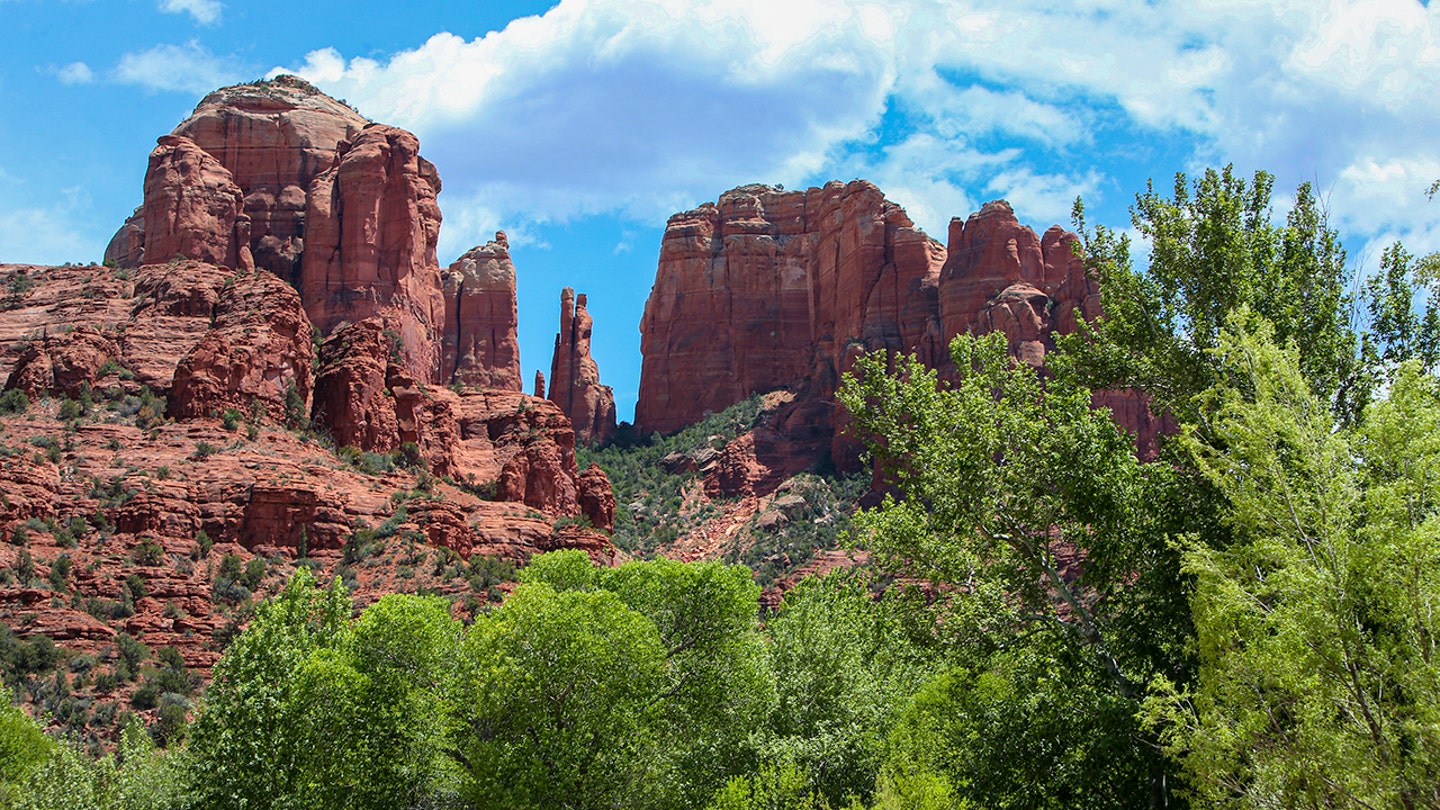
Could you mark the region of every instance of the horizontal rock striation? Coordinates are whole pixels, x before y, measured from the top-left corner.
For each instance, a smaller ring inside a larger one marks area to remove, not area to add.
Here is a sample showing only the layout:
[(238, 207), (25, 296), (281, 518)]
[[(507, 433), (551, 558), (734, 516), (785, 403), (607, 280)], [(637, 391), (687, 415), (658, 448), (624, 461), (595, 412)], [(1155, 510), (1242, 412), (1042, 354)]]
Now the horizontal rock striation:
[[(956, 334), (1004, 332), (1013, 357), (1040, 366), (1058, 334), (1075, 330), (1078, 316), (1093, 318), (1100, 314), (1099, 292), (1076, 251), (1078, 237), (1056, 226), (1039, 235), (1019, 222), (1008, 202), (994, 200), (966, 219), (951, 221), (946, 248), (916, 228), (903, 210), (866, 181), (795, 191), (749, 185), (724, 193), (716, 203), (670, 217), (663, 239), (658, 270), (641, 325), (643, 364), (635, 426), (640, 433), (672, 432), (758, 392), (785, 388), (798, 395), (779, 420), (781, 443), (815, 446), (828, 443), (832, 462), (853, 466), (860, 446), (844, 434), (844, 414), (836, 411), (832, 397), (842, 376), (860, 355), (877, 350), (912, 353), (944, 373), (953, 373), (947, 347)], [(1110, 405), (1123, 426), (1139, 434), (1142, 452), (1157, 428), (1129, 394), (1108, 393), (1096, 399)], [(721, 481), (721, 490), (748, 491), (750, 483)], [(796, 454), (784, 450), (775, 454), (791, 468)], [(733, 469), (755, 475), (754, 465), (737, 461)], [(754, 453), (737, 446), (737, 460)]]

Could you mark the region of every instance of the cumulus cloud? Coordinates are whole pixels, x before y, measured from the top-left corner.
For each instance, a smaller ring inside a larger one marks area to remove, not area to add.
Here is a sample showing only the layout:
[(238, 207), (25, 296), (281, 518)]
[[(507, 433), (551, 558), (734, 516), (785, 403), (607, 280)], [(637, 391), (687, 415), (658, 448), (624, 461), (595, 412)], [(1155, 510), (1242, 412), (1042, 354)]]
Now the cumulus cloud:
[(223, 6), (218, 0), (160, 0), (159, 9), (166, 13), (189, 13), (200, 25), (211, 25), (217, 23), (220, 19)]
[(94, 72), (85, 62), (73, 62), (55, 69), (55, 74), (60, 82), (67, 85), (80, 85), (93, 83), (95, 77)]
[[(481, 208), (498, 224), (536, 223), (611, 211), (652, 222), (745, 181), (803, 183), (863, 176), (873, 179), (932, 233), (985, 198), (1004, 193), (1027, 216), (1062, 222), (1075, 195), (1117, 190), (1113, 167), (1131, 157), (1107, 140), (1117, 132), (1182, 144), (1187, 163), (1236, 162), (1242, 169), (1271, 168), (1285, 186), (1306, 178), (1332, 188), (1337, 223), (1368, 233), (1381, 229), (1427, 232), (1430, 213), (1419, 194), (1437, 175), (1431, 140), (1440, 120), (1434, 100), (1440, 68), (1440, 11), (1411, 0), (1088, 0), (1015, 0), (1001, 8), (982, 0), (786, 0), (563, 0), (554, 8), (473, 40), (440, 32), (419, 47), (379, 60), (318, 49), (291, 69), (375, 117), (415, 130), (446, 178), (448, 216), (460, 205)], [(1190, 165), (1145, 167), (1162, 175)]]
[(200, 95), (225, 84), (232, 84), (247, 78), (248, 70), (232, 58), (214, 55), (196, 41), (192, 40), (183, 45), (163, 44), (154, 46), (148, 49), (123, 55), (111, 75), (112, 79), (120, 83), (136, 85), (152, 91), (182, 92)]

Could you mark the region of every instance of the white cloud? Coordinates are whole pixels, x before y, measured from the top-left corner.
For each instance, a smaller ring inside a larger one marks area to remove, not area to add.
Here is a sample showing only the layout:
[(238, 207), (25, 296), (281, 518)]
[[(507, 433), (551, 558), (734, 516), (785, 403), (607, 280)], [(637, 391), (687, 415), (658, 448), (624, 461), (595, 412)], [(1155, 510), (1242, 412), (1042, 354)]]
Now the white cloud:
[(111, 76), (117, 82), (136, 85), (154, 91), (166, 91), (203, 94), (223, 85), (231, 84), (248, 78), (245, 68), (230, 58), (213, 55), (194, 39), (184, 45), (161, 44), (142, 51), (122, 55)]
[(212, 25), (219, 21), (224, 6), (217, 0), (160, 0), (159, 8), (162, 12), (171, 13), (189, 13), (200, 25)]
[[(613, 211), (652, 222), (739, 183), (758, 180), (795, 186), (814, 180), (868, 176), (938, 238), (950, 216), (965, 214), (986, 195), (1005, 193), (1025, 216), (1064, 223), (1074, 194), (1116, 189), (1112, 167), (1145, 156), (1101, 153), (1117, 130), (1136, 140), (1169, 140), (1182, 163), (1223, 162), (1276, 171), (1280, 191), (1309, 178), (1333, 189), (1336, 223), (1367, 234), (1390, 229), (1424, 234), (1435, 214), (1414, 195), (1436, 177), (1432, 134), (1440, 128), (1440, 12), (1411, 0), (1108, 0), (1015, 0), (999, 10), (988, 0), (786, 0), (563, 0), (554, 8), (472, 41), (444, 33), (388, 59), (348, 58), (334, 49), (315, 50), (294, 70), (378, 119), (414, 129), (445, 176), (447, 221), (542, 222)], [(1191, 165), (1145, 165), (1159, 179)]]
[(55, 69), (55, 74), (62, 84), (71, 85), (91, 84), (94, 80), (95, 76), (91, 68), (84, 62), (73, 62)]

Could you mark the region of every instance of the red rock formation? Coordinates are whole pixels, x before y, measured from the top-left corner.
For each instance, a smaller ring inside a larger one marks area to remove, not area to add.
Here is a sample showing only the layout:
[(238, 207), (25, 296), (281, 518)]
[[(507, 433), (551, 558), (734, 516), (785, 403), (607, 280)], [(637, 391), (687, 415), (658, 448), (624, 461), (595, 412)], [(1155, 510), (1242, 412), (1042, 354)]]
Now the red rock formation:
[(495, 240), (471, 250), (452, 263), (443, 277), (445, 309), (440, 381), (477, 387), (518, 391), (522, 389), (517, 332), (516, 276), (504, 232), (497, 232)]
[(217, 160), (185, 136), (165, 135), (151, 154), (144, 187), (145, 257), (148, 263), (161, 263), (179, 257), (232, 267), (239, 266), (240, 247), (236, 231), (248, 235), (249, 221), (242, 213), (243, 193), (228, 170)]
[[(450, 475), (461, 481), (494, 481), (497, 499), (521, 503), (554, 516), (579, 516), (588, 502), (594, 526), (608, 529), (613, 523), (613, 496), (603, 475), (583, 477), (575, 465), (575, 434), (568, 419), (554, 403), (511, 391), (492, 389), (454, 391), (418, 383), (390, 358), (391, 344), (378, 318), (343, 326), (322, 344), (314, 398), (314, 421), (328, 429), (337, 444), (365, 451), (391, 452), (411, 442), (436, 474)], [(612, 500), (608, 522), (603, 507), (605, 496)]]
[(608, 475), (596, 464), (592, 463), (578, 478), (579, 504), (582, 512), (596, 529), (612, 530), (614, 523), (616, 500)]
[(574, 425), (576, 440), (583, 443), (604, 443), (612, 437), (616, 429), (616, 412), (612, 389), (599, 383), (598, 367), (589, 353), (594, 322), (586, 309), (586, 296), (582, 293), (577, 298), (572, 288), (567, 287), (562, 291), (560, 329), (557, 334), (552, 362), (549, 399), (558, 404)]
[(120, 356), (121, 352), (114, 340), (92, 327), (80, 327), (74, 331), (46, 336), (24, 349), (4, 386), (5, 390), (20, 389), (32, 400), (55, 393), (77, 398), (85, 386), (94, 386), (100, 375), (100, 370)]
[(252, 417), (262, 412), (277, 420), (286, 412), (287, 399), (294, 397), (303, 405), (309, 401), (314, 350), (310, 325), (295, 289), (268, 272), (261, 270), (238, 277), (222, 289), (214, 310), (213, 326), (201, 341), (178, 363), (168, 403), (168, 413), (175, 418), (212, 416), (232, 408)]
[[(336, 144), (357, 134), (368, 123), (358, 112), (316, 90), (312, 85), (292, 76), (280, 76), (275, 79), (223, 88), (206, 96), (190, 116), (172, 131), (172, 135), (186, 137), (224, 166), (243, 193), (243, 212), (252, 222), (249, 242), (257, 265), (293, 282), (298, 278), (300, 256), (303, 251), (307, 190), (312, 180), (332, 165)], [(143, 261), (159, 261), (148, 237), (154, 227), (142, 209), (121, 228), (106, 252), (106, 261), (124, 267), (137, 266)]]
[(1089, 319), (1099, 313), (1098, 292), (1074, 249), (1078, 238), (1056, 226), (1047, 230), (1043, 240), (1017, 220), (1009, 204), (1002, 200), (988, 203), (962, 223), (957, 217), (951, 221), (949, 252), (940, 279), (939, 307), (947, 344), (957, 333), (1003, 331), (1008, 337), (1011, 354), (1032, 365), (1041, 365), (1056, 330), (1074, 331), (1076, 309)]
[(641, 326), (644, 361), (635, 424), (642, 433), (673, 431), (756, 392), (785, 387), (805, 389), (823, 397), (834, 391), (840, 375), (862, 351), (886, 348), (936, 354), (942, 341), (934, 304), (935, 286), (945, 253), (871, 183), (858, 181), (790, 192), (763, 186), (744, 186), (722, 195), (719, 202), (670, 218), (662, 244), (659, 268)]
[(145, 242), (143, 204), (134, 209), (133, 213), (124, 223), (108, 243), (104, 253), (104, 264), (107, 266), (129, 268), (138, 267), (143, 263)]
[(336, 444), (372, 451), (387, 452), (400, 446), (399, 431), (393, 393), (387, 386), (387, 372), (392, 365), (391, 356), (397, 350), (379, 319), (367, 319), (338, 329), (320, 346), (320, 368), (315, 381), (313, 412), (314, 421), (328, 429)]
[(535, 375), (534, 384), (533, 395), (539, 398), (544, 398), (546, 389), (545, 378), (543, 372), (537, 370)]
[(327, 334), (340, 323), (378, 316), (398, 335), (403, 366), (419, 380), (436, 380), (440, 365), (439, 331), (444, 322), (444, 303), (435, 246), (442, 217), (435, 199), (441, 183), (433, 165), (419, 156), (419, 140), (404, 130), (371, 123), (352, 141), (339, 144), (335, 165), (315, 178), (308, 191), (306, 237), (300, 288), (310, 319)]
[[(949, 342), (958, 333), (1004, 332), (1014, 356), (1038, 367), (1054, 344), (1054, 334), (1075, 330), (1078, 315), (1091, 320), (1101, 314), (1098, 290), (1075, 250), (1078, 238), (1056, 226), (1040, 237), (1019, 223), (1007, 202), (990, 202), (967, 220), (952, 220), (948, 252), (915, 228), (907, 216), (869, 183), (857, 181), (797, 193), (753, 185), (726, 192), (719, 201), (669, 219), (656, 278), (641, 325), (643, 364), (635, 427), (642, 432), (671, 432), (757, 392), (786, 388), (800, 396), (766, 431), (726, 449), (717, 475), (707, 477), (707, 487), (726, 494), (760, 493), (776, 477), (764, 471), (790, 471), (807, 446), (829, 442), (830, 459), (844, 467), (858, 458), (859, 444), (844, 432), (846, 416), (831, 399), (840, 377), (860, 354), (879, 349), (917, 353), (922, 361), (950, 373)], [(1138, 434), (1141, 453), (1152, 446), (1158, 424), (1132, 393), (1110, 392), (1102, 396), (1122, 426)]]
[[(402, 130), (366, 122), (358, 113), (299, 79), (284, 78), (230, 87), (212, 93), (155, 149), (147, 176), (144, 205), (118, 232), (107, 250), (107, 260), (123, 266), (163, 262), (179, 256), (247, 270), (258, 265), (299, 287), (309, 318), (326, 332), (344, 322), (379, 316), (401, 339), (404, 365), (417, 380), (435, 381), (441, 371), (441, 334), (446, 313), (435, 246), (441, 218), (436, 199), (441, 183), (433, 166), (419, 156), (416, 137)], [(484, 386), (510, 374), (509, 359), (465, 356), (480, 335), (456, 332), (443, 341), (455, 345), (455, 362), (476, 361), (464, 374)], [(468, 312), (456, 311), (457, 323), (473, 330), (484, 327)], [(505, 386), (519, 388), (518, 365)]]

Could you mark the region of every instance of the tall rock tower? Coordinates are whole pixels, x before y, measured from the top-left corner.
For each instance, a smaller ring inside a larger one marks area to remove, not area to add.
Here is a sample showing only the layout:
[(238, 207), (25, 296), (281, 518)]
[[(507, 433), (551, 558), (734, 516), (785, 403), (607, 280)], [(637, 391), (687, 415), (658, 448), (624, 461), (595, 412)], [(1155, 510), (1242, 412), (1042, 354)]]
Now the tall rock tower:
[(557, 404), (572, 421), (577, 443), (603, 443), (613, 437), (616, 427), (616, 412), (612, 388), (600, 384), (598, 367), (590, 354), (593, 320), (586, 308), (586, 294), (576, 295), (572, 288), (567, 287), (562, 291), (560, 329), (556, 337), (550, 380), (549, 399)]

